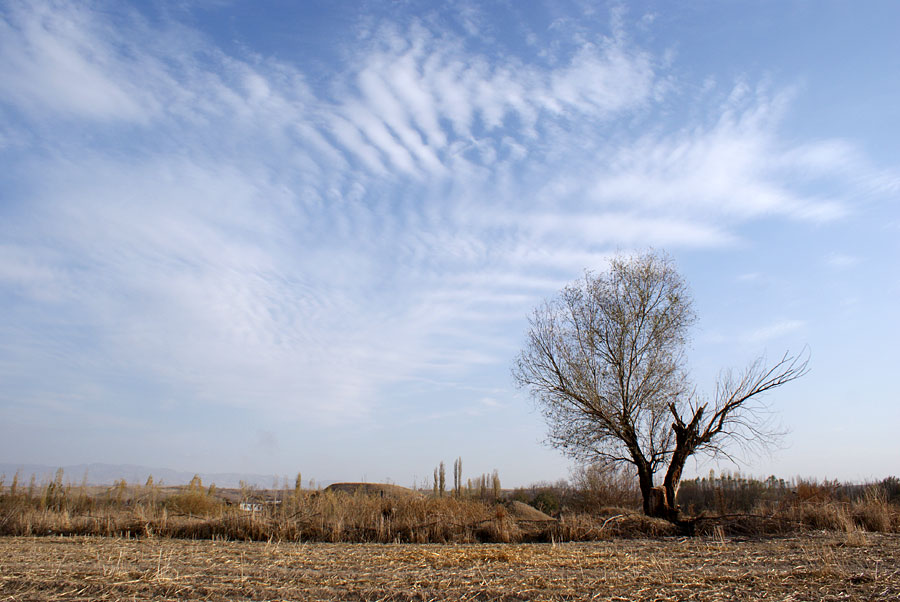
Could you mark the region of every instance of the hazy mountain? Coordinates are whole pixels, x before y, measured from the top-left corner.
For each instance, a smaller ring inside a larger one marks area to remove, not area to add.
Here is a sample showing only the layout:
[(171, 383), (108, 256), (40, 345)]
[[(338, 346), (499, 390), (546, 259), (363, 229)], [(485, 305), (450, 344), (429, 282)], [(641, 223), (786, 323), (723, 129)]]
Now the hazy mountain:
[[(242, 480), (248, 485), (263, 488), (272, 488), (277, 479), (278, 487), (282, 487), (287, 476), (289, 487), (293, 487), (295, 475), (265, 475), (245, 473), (197, 473), (164, 468), (133, 465), (118, 465), (94, 463), (62, 466), (64, 472), (63, 483), (80, 484), (84, 482), (91, 485), (109, 485), (123, 478), (130, 484), (143, 484), (151, 474), (156, 484), (176, 485), (189, 483), (195, 474), (199, 474), (205, 486), (214, 482), (217, 487), (237, 488)], [(5, 484), (9, 485), (14, 475), (18, 472), (20, 485), (28, 484), (33, 474), (38, 485), (51, 481), (59, 467), (46, 465), (0, 463), (0, 475), (5, 475)], [(318, 482), (324, 486), (331, 482)], [(303, 486), (309, 486), (306, 481)]]

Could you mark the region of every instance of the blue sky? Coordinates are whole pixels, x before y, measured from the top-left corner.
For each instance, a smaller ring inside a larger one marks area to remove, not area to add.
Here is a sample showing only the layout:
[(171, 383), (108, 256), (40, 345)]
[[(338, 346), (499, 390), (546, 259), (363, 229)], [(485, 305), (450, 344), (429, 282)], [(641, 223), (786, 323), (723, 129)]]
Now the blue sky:
[(692, 371), (699, 387), (711, 391), (718, 370), (809, 347), (811, 373), (767, 399), (789, 433), (784, 448), (739, 467), (750, 474), (866, 479), (900, 472), (899, 402), (893, 377), (897, 360), (900, 235), (900, 38), (900, 6), (893, 2), (696, 2), (676, 8), (665, 2), (605, 3), (209, 2), (5, 2), (0, 9), (0, 451), (3, 461), (59, 465), (93, 462), (130, 463), (203, 471), (248, 471), (340, 480), (424, 481), (439, 461), (461, 456), (469, 476), (497, 469), (506, 485), (566, 477), (570, 463), (541, 444), (545, 428), (526, 393), (515, 389), (510, 374), (532, 308), (589, 269), (601, 271), (611, 253), (652, 247), (669, 251), (692, 287), (700, 320), (691, 345)]

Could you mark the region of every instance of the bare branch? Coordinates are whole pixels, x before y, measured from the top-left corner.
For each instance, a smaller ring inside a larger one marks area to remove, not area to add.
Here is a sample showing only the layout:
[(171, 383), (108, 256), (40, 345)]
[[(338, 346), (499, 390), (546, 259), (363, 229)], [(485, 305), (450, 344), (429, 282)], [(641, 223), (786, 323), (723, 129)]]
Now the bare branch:
[(770, 367), (766, 367), (764, 358), (758, 358), (736, 380), (731, 372), (723, 372), (717, 384), (717, 393), (714, 412), (706, 424), (700, 435), (701, 445), (709, 446), (715, 438), (730, 438), (738, 440), (748, 439), (757, 441), (766, 438), (766, 432), (759, 426), (765, 422), (761, 419), (767, 407), (758, 402), (765, 393), (798, 379), (808, 372), (809, 354), (805, 348), (799, 355), (795, 356), (785, 353), (779, 361)]

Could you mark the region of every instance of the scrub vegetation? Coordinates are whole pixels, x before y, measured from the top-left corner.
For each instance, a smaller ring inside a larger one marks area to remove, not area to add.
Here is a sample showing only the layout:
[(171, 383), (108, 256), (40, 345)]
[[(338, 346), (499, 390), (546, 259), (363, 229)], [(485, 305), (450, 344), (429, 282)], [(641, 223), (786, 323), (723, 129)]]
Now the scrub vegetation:
[[(66, 484), (61, 470), (50, 483), (21, 485), (17, 476), (0, 490), (0, 535), (17, 536), (69, 535), (138, 538), (156, 537), (258, 541), (413, 543), (541, 542), (593, 541), (625, 537), (667, 536), (684, 533), (678, 525), (641, 514), (642, 498), (633, 478), (617, 470), (589, 467), (576, 472), (571, 480), (501, 491), (485, 478), (478, 478), (478, 487), (458, 487), (453, 495), (434, 495), (432, 488), (416, 491), (397, 486), (363, 483), (334, 485), (324, 490), (290, 488), (262, 490), (253, 488), (219, 489), (196, 478), (187, 486), (164, 486), (151, 480), (138, 486), (121, 481), (110, 487)], [(758, 480), (731, 474), (684, 481), (679, 504), (691, 513), (695, 535), (717, 533), (748, 536), (779, 535), (814, 530), (834, 531), (853, 537), (856, 532), (900, 533), (900, 481), (893, 477), (868, 485), (849, 485), (833, 482)]]

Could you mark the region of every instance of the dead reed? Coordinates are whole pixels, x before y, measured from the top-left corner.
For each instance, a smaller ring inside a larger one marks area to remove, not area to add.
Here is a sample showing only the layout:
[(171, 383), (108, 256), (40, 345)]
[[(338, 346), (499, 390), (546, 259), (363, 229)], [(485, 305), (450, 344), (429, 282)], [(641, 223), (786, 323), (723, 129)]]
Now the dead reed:
[[(518, 502), (497, 502), (479, 497), (407, 495), (394, 497), (335, 491), (312, 491), (296, 488), (275, 491), (223, 490), (203, 486), (198, 478), (187, 487), (163, 487), (150, 481), (144, 485), (129, 485), (122, 481), (109, 488), (65, 485), (59, 472), (54, 480), (42, 486), (20, 487), (16, 481), (0, 490), (0, 535), (23, 536), (67, 535), (135, 538), (158, 537), (250, 541), (412, 543), (462, 543), (575, 542), (622, 538), (671, 536), (681, 533), (671, 523), (645, 517), (632, 510), (613, 507), (576, 512), (564, 509), (552, 518)], [(694, 523), (697, 535), (760, 536), (821, 529), (843, 534), (850, 540), (868, 532), (900, 533), (900, 508), (874, 489), (852, 502), (817, 494), (776, 505), (762, 505), (752, 512), (701, 514)]]

